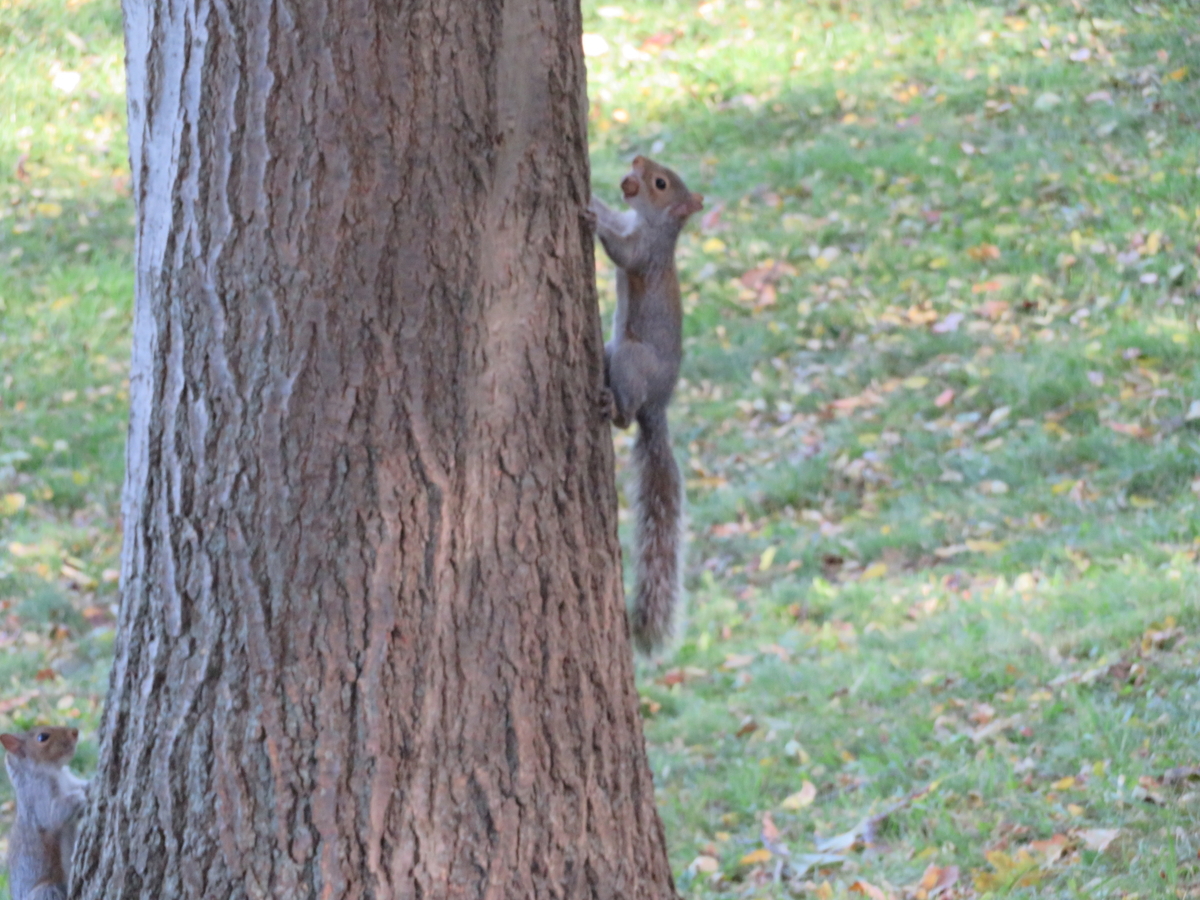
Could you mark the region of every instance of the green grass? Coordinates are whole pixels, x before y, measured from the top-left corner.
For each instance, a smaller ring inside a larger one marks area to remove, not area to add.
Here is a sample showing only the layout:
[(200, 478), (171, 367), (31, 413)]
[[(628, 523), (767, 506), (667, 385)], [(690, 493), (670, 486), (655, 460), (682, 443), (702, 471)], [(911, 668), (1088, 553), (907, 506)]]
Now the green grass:
[[(958, 866), (957, 897), (1167, 897), (1200, 895), (1200, 786), (1162, 779), (1172, 767), (1200, 765), (1199, 641), (1200, 416), (1197, 247), (1200, 243), (1200, 6), (1194, 3), (772, 2), (586, 3), (590, 77), (593, 179), (610, 201), (630, 156), (645, 152), (674, 167), (708, 199), (678, 251), (687, 310), (685, 366), (671, 421), (689, 492), (688, 627), (669, 654), (638, 669), (651, 756), (680, 890), (688, 897), (866, 897), (869, 883), (889, 897), (916, 897), (923, 873)], [(132, 281), (118, 4), (0, 0), (0, 606), (0, 727), (61, 718), (95, 730), (111, 644)], [(863, 845), (808, 870), (802, 860), (824, 839), (891, 808)], [(612, 306), (612, 268), (599, 263), (603, 310)], [(1093, 848), (1102, 828), (1119, 830), (1103, 852)], [(617, 434), (622, 479), (631, 435)]]

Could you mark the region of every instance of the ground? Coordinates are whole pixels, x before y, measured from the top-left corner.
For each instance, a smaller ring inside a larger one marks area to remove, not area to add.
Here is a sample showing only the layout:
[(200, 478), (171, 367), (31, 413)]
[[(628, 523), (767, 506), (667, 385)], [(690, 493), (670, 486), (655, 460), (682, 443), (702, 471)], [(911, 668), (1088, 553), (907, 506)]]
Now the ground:
[[(647, 0), (585, 7), (594, 184), (612, 203), (629, 157), (644, 152), (676, 168), (707, 201), (679, 249), (687, 314), (684, 371), (671, 419), (689, 502), (686, 628), (668, 652), (638, 667), (651, 757), (679, 889), (686, 897), (1164, 897), (1200, 895), (1200, 615), (1196, 558), (1200, 545), (1200, 296), (1200, 27), (1195, 3), (808, 2)], [(132, 231), (125, 144), (120, 13), (115, 0), (0, 0), (0, 695), (0, 728), (53, 719), (94, 731), (112, 650), (130, 322)], [(612, 268), (600, 259), (597, 273), (606, 314), (613, 302)], [(632, 436), (616, 434), (622, 483)], [(94, 765), (94, 736), (81, 745), (81, 771)]]

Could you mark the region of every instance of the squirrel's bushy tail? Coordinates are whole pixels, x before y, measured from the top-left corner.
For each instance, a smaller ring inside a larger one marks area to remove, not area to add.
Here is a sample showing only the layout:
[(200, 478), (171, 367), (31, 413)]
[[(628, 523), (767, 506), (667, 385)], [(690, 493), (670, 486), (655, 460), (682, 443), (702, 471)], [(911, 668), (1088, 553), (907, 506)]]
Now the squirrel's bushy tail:
[(634, 641), (639, 650), (647, 653), (662, 645), (671, 635), (673, 614), (681, 592), (681, 541), (682, 495), (681, 476), (672, 452), (665, 410), (646, 411), (638, 417), (638, 433), (633, 452), (633, 457), (637, 472), (636, 523), (635, 546), (637, 554), (635, 596), (631, 622)]

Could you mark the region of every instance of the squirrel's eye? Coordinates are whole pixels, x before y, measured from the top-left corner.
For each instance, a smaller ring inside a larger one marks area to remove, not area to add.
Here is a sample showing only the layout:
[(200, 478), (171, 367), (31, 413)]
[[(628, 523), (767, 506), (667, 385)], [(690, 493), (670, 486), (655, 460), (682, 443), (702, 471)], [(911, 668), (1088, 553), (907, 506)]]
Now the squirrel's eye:
[(44, 742), (49, 739), (49, 733), (45, 732), (37, 734), (37, 742)]
[(665, 179), (661, 177), (655, 178), (655, 187), (659, 190), (665, 190), (667, 187), (667, 183)]

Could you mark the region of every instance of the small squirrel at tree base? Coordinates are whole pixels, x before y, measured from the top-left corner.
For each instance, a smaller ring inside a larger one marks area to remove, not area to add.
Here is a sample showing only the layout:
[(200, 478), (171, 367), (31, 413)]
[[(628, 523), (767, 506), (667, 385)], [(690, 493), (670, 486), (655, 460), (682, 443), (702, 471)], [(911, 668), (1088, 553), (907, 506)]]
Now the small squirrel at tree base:
[(639, 155), (619, 186), (630, 209), (619, 214), (593, 196), (588, 208), (604, 250), (617, 268), (617, 302), (612, 336), (605, 348), (606, 413), (616, 427), (627, 428), (636, 419), (639, 428), (633, 454), (638, 482), (636, 501), (636, 583), (631, 625), (634, 642), (645, 653), (660, 647), (671, 635), (673, 614), (681, 592), (682, 479), (671, 449), (666, 410), (678, 379), (682, 355), (682, 304), (675, 258), (676, 241), (688, 217), (703, 208), (703, 197), (690, 191), (675, 172)]
[(74, 755), (78, 738), (78, 729), (59, 727), (38, 727), (22, 735), (0, 734), (0, 741), (6, 750), (5, 765), (16, 796), (17, 815), (8, 837), (9, 886), (12, 900), (66, 900), (69, 876), (78, 818), (86, 803), (87, 781), (77, 776), (66, 767)]

